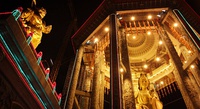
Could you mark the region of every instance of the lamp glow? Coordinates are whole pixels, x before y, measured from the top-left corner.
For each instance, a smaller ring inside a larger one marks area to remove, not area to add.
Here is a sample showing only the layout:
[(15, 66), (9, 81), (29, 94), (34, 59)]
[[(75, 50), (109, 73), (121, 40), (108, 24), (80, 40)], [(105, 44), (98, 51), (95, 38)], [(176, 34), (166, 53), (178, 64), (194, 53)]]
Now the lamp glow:
[(109, 30), (108, 26), (107, 28), (106, 26), (105, 31), (108, 32)]
[(136, 19), (135, 18), (133, 15), (131, 18), (132, 21)]
[(150, 20), (151, 18), (152, 20), (152, 16), (150, 14), (147, 18)]

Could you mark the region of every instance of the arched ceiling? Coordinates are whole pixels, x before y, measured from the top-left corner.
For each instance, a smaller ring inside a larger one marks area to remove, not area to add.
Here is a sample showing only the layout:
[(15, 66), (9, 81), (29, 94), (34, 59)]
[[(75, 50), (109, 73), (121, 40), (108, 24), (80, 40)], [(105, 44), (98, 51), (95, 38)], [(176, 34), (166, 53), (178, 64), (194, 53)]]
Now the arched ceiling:
[(131, 62), (131, 63), (135, 63), (149, 60), (150, 59), (154, 56), (156, 55), (158, 46), (159, 38), (157, 33), (154, 32), (156, 31), (151, 31), (151, 34), (148, 35), (146, 32), (144, 32), (136, 34), (132, 34), (127, 36), (128, 48), (129, 56), (130, 56), (129, 58)]

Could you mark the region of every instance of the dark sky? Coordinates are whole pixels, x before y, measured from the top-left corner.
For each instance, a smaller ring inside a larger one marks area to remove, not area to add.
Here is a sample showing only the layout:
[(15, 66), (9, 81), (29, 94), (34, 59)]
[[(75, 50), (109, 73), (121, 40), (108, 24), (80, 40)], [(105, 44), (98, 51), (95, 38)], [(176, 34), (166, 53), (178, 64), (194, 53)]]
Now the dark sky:
[[(42, 42), (38, 47), (36, 50), (39, 51), (37, 52), (42, 51), (43, 53), (43, 59), (48, 61), (52, 59), (54, 61), (56, 57), (60, 47), (62, 43), (62, 41), (65, 36), (69, 23), (72, 18), (70, 13), (67, 0), (37, 0), (36, 8), (37, 7), (44, 7), (47, 11), (47, 13), (44, 19), (45, 20), (47, 25), (52, 25), (52, 30), (49, 34), (45, 35), (43, 35)], [(74, 10), (77, 16), (77, 26), (80, 27), (84, 22), (98, 6), (103, 0), (73, 0)], [(7, 11), (11, 11), (15, 9), (20, 6), (24, 8), (31, 7), (31, 0), (1, 0), (0, 3), (0, 12)], [(63, 72), (66, 73), (67, 69), (66, 65), (73, 56), (73, 51), (71, 47), (71, 42), (69, 42), (67, 46), (68, 46), (66, 55), (63, 59), (63, 62), (62, 71)], [(196, 11), (200, 16), (200, 10), (199, 6), (200, 4), (200, 0), (186, 0)], [(63, 73), (61, 73), (57, 76), (60, 80), (58, 84), (58, 89), (59, 93), (61, 91), (65, 76), (63, 76)]]
[[(44, 58), (46, 59), (50, 59), (54, 60), (57, 55), (60, 46), (62, 42), (61, 42), (66, 33), (68, 25), (71, 19), (71, 15), (69, 9), (67, 0), (36, 0), (37, 2), (36, 6), (39, 7), (44, 7), (47, 11), (47, 13), (44, 19), (46, 21), (47, 25), (51, 25), (53, 26), (52, 31), (48, 34), (43, 36), (42, 43), (38, 46), (37, 51), (43, 51)], [(80, 27), (83, 23), (90, 15), (103, 0), (72, 0), (74, 5), (74, 9), (78, 19), (78, 25), (76, 26)], [(30, 7), (31, 7), (31, 0), (1, 0), (0, 3), (0, 11), (11, 11), (15, 9), (20, 6), (25, 7), (23, 8)], [(200, 4), (200, 0), (186, 0), (200, 15), (200, 10), (199, 6)]]
[[(52, 25), (52, 31), (48, 34), (43, 36), (42, 41), (42, 43), (38, 46), (37, 51), (43, 51), (44, 58), (49, 59), (51, 59), (50, 58), (54, 60), (56, 56), (56, 53), (58, 53), (59, 48), (62, 42), (61, 42), (66, 33), (68, 25), (71, 19), (71, 16), (68, 5), (68, 0), (36, 0), (37, 2), (36, 7), (44, 7), (47, 11), (47, 13), (43, 20), (45, 20), (47, 25)], [(83, 23), (96, 8), (102, 1), (103, 0), (72, 0), (74, 7), (74, 9), (78, 19), (77, 26), (80, 27)], [(17, 8), (18, 7), (23, 7), (25, 10), (27, 7), (31, 7), (31, 0), (1, 0), (0, 3), (0, 12), (5, 11), (11, 11)]]
[[(52, 25), (52, 29), (50, 33), (48, 34), (43, 34), (42, 41), (42, 43), (37, 47), (36, 51), (42, 51), (43, 53), (43, 60), (47, 60), (49, 63), (51, 59), (54, 62), (60, 47), (64, 38), (70, 21), (72, 20), (68, 5), (68, 0), (36, 0), (36, 7), (43, 7), (47, 10), (47, 14), (44, 18), (46, 25)], [(77, 21), (77, 27), (80, 27), (84, 22), (91, 14), (102, 1), (103, 0), (72, 0), (74, 6), (74, 10), (78, 20)], [(10, 12), (19, 7), (23, 7), (25, 10), (28, 6), (30, 9), (32, 1), (33, 0), (0, 0), (0, 12)], [(66, 54), (62, 61), (61, 72), (58, 76), (59, 79), (57, 85), (58, 90), (60, 93), (65, 78), (64, 74), (66, 74), (67, 70), (67, 65), (70, 60), (74, 55), (71, 45), (71, 41), (65, 46), (69, 46), (68, 47), (65, 54)]]

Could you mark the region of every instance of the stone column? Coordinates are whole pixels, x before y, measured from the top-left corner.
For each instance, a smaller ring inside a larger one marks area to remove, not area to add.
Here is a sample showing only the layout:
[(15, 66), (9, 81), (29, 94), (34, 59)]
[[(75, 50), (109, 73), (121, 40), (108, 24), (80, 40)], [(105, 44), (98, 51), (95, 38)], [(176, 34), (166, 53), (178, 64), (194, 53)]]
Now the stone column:
[[(188, 76), (189, 76), (190, 80), (194, 86), (195, 90), (199, 90), (200, 92), (200, 88), (193, 74), (191, 73), (193, 72), (187, 72)], [(199, 98), (200, 97), (200, 93), (198, 93)]]
[(124, 33), (126, 32), (123, 30), (122, 29), (121, 34), (121, 59), (123, 66), (124, 64), (125, 69), (123, 73), (123, 94), (125, 106), (124, 105), (125, 109), (133, 109), (137, 108), (135, 106), (135, 99), (133, 90), (132, 77), (130, 69), (130, 65), (128, 51), (127, 44), (126, 35)]
[(101, 67), (100, 66), (101, 58), (100, 51), (96, 51), (95, 56), (94, 70), (93, 79), (93, 84), (91, 98), (91, 109), (100, 109), (99, 105), (99, 101), (100, 87), (101, 83), (100, 85), (100, 71)]
[[(182, 66), (183, 66), (181, 61), (171, 41), (169, 38), (168, 34), (162, 29), (161, 28), (161, 32), (162, 37), (161, 37), (164, 42), (170, 56), (175, 67), (174, 75), (179, 87), (184, 100), (186, 105), (188, 109), (200, 109), (200, 107), (198, 93), (195, 89), (188, 76), (186, 71), (184, 71)], [(164, 28), (164, 26), (161, 27)]]
[(110, 20), (109, 18), (110, 22), (110, 80), (111, 86), (110, 84), (111, 92), (111, 109), (122, 109), (122, 102), (121, 98), (122, 100), (121, 93), (121, 85), (119, 69), (119, 57), (117, 35), (117, 29), (116, 16), (117, 15), (114, 14), (110, 15)]
[[(180, 10), (176, 9), (173, 10), (173, 11), (175, 15), (181, 23), (184, 28), (186, 31), (188, 35), (188, 37), (192, 40), (190, 41), (194, 43), (190, 43), (193, 50), (192, 52), (193, 52), (191, 57), (193, 57), (193, 59), (197, 58), (199, 57), (199, 53), (198, 52), (200, 49), (200, 45), (198, 37), (200, 36), (195, 32), (199, 30), (194, 31), (195, 26), (193, 29), (191, 26), (187, 21), (188, 19), (186, 20)], [(200, 73), (197, 72), (197, 69), (192, 71), (192, 70), (191, 68), (192, 75), (194, 76), (194, 80), (195, 79), (197, 84), (192, 84), (198, 86), (199, 88), (200, 77)], [(186, 4), (182, 4), (180, 5), (184, 5)], [(188, 61), (192, 61), (194, 60), (190, 60)], [(195, 13), (190, 13), (193, 14)]]
[(82, 60), (84, 47), (82, 45), (77, 52), (78, 52), (77, 56), (75, 60), (75, 63), (73, 67), (74, 67), (72, 71), (72, 76), (73, 74), (72, 78), (69, 91), (67, 100), (66, 104), (65, 109), (72, 109), (73, 107), (73, 105), (75, 97), (75, 93), (78, 81), (79, 74), (81, 66), (81, 62)]
[(194, 78), (193, 78), (195, 81), (197, 86), (200, 87), (200, 70), (197, 65), (196, 63), (191, 64), (195, 67), (194, 68), (190, 68), (192, 67), (188, 68), (191, 72), (192, 76), (194, 76)]
[(62, 94), (61, 105), (60, 105), (62, 109), (64, 108), (64, 105), (66, 105), (66, 101), (68, 97), (68, 93), (70, 86), (70, 80), (72, 72), (73, 68), (72, 70), (74, 63), (74, 59), (71, 59), (70, 62), (66, 76), (65, 81), (63, 87)]
[[(91, 72), (89, 70), (88, 72), (84, 72), (86, 73), (86, 77), (84, 81), (84, 83), (83, 90), (87, 92), (90, 92), (91, 84), (91, 78), (92, 80), (91, 76)], [(81, 105), (81, 109), (89, 109), (89, 102), (90, 98), (88, 97), (82, 97), (80, 105)]]
[[(98, 109), (104, 109), (104, 87), (105, 77), (105, 73), (101, 71), (100, 78), (101, 76), (100, 80), (101, 78), (100, 82), (101, 80), (100, 85), (100, 94), (99, 95), (100, 97), (100, 101), (99, 105), (100, 103), (100, 108)], [(102, 55), (102, 57), (103, 57), (103, 56)]]

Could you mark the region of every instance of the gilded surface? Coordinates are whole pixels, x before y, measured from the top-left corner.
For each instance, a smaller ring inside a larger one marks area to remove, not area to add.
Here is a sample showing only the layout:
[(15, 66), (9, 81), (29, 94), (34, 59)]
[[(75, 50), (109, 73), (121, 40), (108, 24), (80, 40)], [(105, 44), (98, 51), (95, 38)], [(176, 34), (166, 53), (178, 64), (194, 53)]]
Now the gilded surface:
[(52, 25), (48, 25), (47, 27), (45, 21), (43, 21), (43, 17), (44, 18), (46, 14), (46, 10), (43, 8), (36, 8), (34, 9), (28, 8), (22, 12), (21, 19), (27, 33), (28, 34), (32, 34), (32, 39), (31, 41), (34, 48), (38, 48), (37, 47), (41, 42), (42, 37), (42, 33), (49, 34), (52, 29)]
[(153, 85), (150, 85), (150, 81), (148, 79), (145, 74), (141, 74), (139, 79), (138, 82), (139, 88), (138, 86), (139, 91), (137, 96), (136, 99), (136, 105), (137, 109), (162, 109), (163, 107), (162, 103), (161, 103), (155, 90)]

